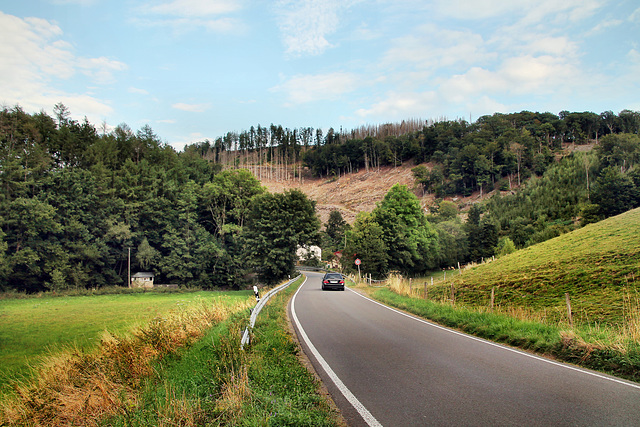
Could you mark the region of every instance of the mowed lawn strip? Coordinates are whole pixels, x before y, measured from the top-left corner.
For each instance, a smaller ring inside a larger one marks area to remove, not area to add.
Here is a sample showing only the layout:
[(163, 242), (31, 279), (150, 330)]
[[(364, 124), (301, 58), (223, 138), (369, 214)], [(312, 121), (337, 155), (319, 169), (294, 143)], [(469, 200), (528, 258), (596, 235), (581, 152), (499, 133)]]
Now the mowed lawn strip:
[(58, 297), (46, 296), (35, 298), (0, 300), (0, 394), (6, 392), (12, 380), (22, 378), (30, 374), (30, 366), (36, 365), (40, 358), (63, 347), (73, 346), (83, 349), (90, 348), (96, 344), (105, 330), (115, 334), (124, 334), (128, 331), (172, 310), (204, 300), (216, 301), (223, 298), (231, 303), (251, 297), (252, 293), (248, 291), (230, 292), (210, 292), (202, 291), (186, 293), (159, 293), (151, 292), (127, 294)]

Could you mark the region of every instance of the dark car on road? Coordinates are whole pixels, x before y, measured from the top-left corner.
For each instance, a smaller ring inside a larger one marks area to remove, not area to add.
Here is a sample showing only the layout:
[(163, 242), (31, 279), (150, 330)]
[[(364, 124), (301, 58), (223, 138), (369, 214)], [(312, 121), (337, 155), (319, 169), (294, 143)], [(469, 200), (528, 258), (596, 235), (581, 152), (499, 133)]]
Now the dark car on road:
[(322, 282), (322, 290), (332, 289), (336, 289), (344, 291), (345, 287), (345, 283), (344, 278), (340, 273), (329, 272), (324, 275)]

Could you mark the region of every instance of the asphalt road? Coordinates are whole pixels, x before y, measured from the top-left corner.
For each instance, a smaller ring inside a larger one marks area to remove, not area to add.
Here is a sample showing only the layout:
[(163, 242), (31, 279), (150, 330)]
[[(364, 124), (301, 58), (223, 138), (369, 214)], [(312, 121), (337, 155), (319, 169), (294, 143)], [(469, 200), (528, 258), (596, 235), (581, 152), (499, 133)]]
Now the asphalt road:
[(503, 426), (640, 426), (640, 385), (534, 356), (441, 327), (390, 309), (348, 289), (343, 291), (321, 291), (321, 273), (307, 273), (308, 279), (291, 300), (289, 308), (292, 321), (304, 349), (350, 426), (382, 425), (387, 426)]

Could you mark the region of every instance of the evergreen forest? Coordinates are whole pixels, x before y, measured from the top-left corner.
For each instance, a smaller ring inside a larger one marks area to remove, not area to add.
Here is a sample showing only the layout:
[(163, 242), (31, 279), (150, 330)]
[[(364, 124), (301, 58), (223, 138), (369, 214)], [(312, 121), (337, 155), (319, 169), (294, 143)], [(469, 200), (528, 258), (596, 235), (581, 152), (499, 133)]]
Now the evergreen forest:
[[(280, 126), (258, 127), (193, 144), (178, 152), (146, 126), (134, 132), (124, 123), (111, 130), (73, 119), (64, 104), (57, 104), (52, 117), (45, 113), (28, 114), (19, 107), (0, 109), (0, 289), (32, 292), (84, 289), (127, 284), (129, 271), (154, 271), (157, 283), (187, 285), (205, 288), (237, 288), (255, 279), (272, 283), (293, 273), (297, 246), (320, 244), (326, 254), (341, 253), (344, 267), (352, 268), (355, 256), (361, 258), (366, 272), (380, 278), (392, 270), (414, 275), (513, 251), (640, 205), (640, 112), (630, 111), (596, 113), (584, 112), (494, 114), (470, 123), (464, 120), (410, 121), (336, 132), (310, 128), (284, 129)], [(330, 180), (345, 173), (404, 164), (413, 164), (417, 189), (394, 185), (372, 213), (361, 213), (351, 227), (335, 211), (321, 233), (314, 202), (297, 189), (273, 195), (260, 186), (260, 179), (299, 180), (306, 175)], [(493, 195), (483, 202), (464, 207), (451, 200), (476, 193)], [(438, 199), (426, 215), (417, 195), (433, 193)]]

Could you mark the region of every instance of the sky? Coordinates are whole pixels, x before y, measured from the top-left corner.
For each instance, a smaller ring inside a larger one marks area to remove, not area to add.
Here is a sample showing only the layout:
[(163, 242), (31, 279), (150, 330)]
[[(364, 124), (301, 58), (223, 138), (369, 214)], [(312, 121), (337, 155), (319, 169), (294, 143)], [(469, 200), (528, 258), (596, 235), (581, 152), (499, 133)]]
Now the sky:
[(462, 119), (474, 121), (480, 116), (526, 110), (557, 113), (563, 110), (600, 112), (628, 109), (640, 112), (640, 2), (634, 0), (149, 0), (0, 0), (0, 106), (11, 108), (18, 105), (28, 113), (44, 111), (52, 116), (55, 104), (62, 102), (77, 121), (86, 118), (99, 129), (112, 129), (123, 122), (135, 131), (148, 124), (164, 142), (181, 151), (185, 145), (273, 123), (288, 128), (355, 129), (362, 125), (400, 122), (404, 119)]

